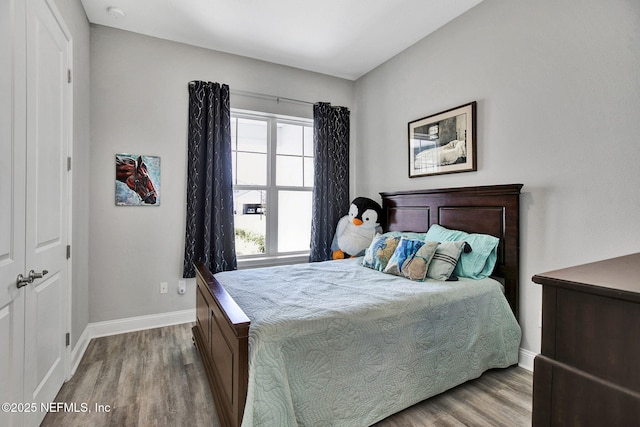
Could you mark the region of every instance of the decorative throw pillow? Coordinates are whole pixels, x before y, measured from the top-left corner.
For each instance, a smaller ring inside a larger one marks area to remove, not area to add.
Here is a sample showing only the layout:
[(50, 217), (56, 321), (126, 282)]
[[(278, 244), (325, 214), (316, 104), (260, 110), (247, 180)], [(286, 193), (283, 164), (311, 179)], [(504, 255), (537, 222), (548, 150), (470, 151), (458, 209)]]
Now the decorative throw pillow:
[(403, 265), (406, 261), (411, 259), (424, 244), (424, 242), (417, 240), (413, 240), (402, 237), (395, 250), (384, 271), (384, 272), (400, 276), (403, 276)]
[(455, 230), (451, 230), (434, 223), (429, 229), (427, 233), (428, 240), (433, 240), (442, 242), (461, 241), (465, 241), (471, 246), (473, 250), (462, 254), (454, 272), (457, 276), (477, 279), (481, 279), (490, 275), (493, 271), (497, 258), (497, 247), (499, 243), (499, 239), (493, 236), (484, 234), (470, 234), (463, 231)]
[(405, 261), (402, 267), (402, 274), (409, 279), (419, 281), (424, 281), (426, 277), (428, 268), (436, 252), (439, 242), (435, 242), (427, 241), (420, 247), (413, 257)]
[(465, 245), (465, 241), (460, 241), (458, 242), (443, 242), (438, 245), (435, 253), (428, 267), (427, 273), (427, 277), (437, 280), (445, 281), (450, 277), (454, 270)]
[(382, 272), (386, 267), (396, 248), (400, 240), (399, 236), (384, 234), (377, 234), (373, 239), (370, 245), (366, 250), (362, 265)]

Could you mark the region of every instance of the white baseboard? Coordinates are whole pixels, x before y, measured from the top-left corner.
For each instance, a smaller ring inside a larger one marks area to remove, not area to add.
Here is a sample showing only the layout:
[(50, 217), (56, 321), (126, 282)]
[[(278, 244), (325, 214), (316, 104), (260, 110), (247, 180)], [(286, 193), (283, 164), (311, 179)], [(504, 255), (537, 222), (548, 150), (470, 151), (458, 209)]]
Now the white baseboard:
[(113, 335), (130, 332), (155, 328), (197, 321), (195, 309), (189, 309), (180, 311), (135, 317), (99, 322), (91, 323), (87, 326), (90, 338), (94, 338)]
[(89, 324), (83, 331), (80, 337), (71, 352), (71, 359), (70, 363), (71, 369), (69, 375), (67, 379), (68, 380), (74, 375), (85, 352), (87, 348), (90, 341), (89, 332)]
[(195, 309), (189, 309), (185, 310), (158, 314), (133, 317), (108, 321), (89, 323), (82, 333), (71, 353), (71, 371), (69, 377), (74, 374), (91, 340), (91, 339), (101, 337), (161, 327), (185, 323), (196, 322), (196, 313)]
[(519, 355), (519, 361), (518, 365), (523, 368), (529, 371), (534, 372), (534, 360), (537, 354), (526, 349), (520, 348)]

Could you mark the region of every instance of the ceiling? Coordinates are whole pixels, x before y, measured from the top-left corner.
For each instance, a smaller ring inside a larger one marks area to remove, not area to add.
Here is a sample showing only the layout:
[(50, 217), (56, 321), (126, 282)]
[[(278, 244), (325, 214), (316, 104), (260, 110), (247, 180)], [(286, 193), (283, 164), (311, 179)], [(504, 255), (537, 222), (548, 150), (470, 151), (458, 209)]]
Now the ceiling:
[[(482, 1), (477, 0), (268, 0), (82, 0), (89, 22), (210, 49), (249, 57), (302, 69), (354, 80), (376, 67)], [(124, 15), (107, 11), (111, 7), (120, 9)]]

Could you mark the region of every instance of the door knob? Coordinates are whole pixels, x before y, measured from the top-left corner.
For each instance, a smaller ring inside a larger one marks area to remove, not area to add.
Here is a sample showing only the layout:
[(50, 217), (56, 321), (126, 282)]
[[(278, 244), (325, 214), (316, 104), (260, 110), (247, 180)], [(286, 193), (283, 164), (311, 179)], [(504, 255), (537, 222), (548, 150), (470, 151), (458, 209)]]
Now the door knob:
[(28, 277), (26, 277), (21, 274), (18, 275), (16, 281), (16, 285), (19, 289), (31, 283), (36, 279), (39, 279), (44, 277), (44, 275), (48, 274), (48, 270), (44, 270), (40, 273), (36, 273), (34, 270), (30, 270), (29, 273)]
[(17, 277), (16, 285), (18, 289), (19, 289), (33, 282), (34, 278), (30, 277), (25, 277), (21, 274), (20, 273)]

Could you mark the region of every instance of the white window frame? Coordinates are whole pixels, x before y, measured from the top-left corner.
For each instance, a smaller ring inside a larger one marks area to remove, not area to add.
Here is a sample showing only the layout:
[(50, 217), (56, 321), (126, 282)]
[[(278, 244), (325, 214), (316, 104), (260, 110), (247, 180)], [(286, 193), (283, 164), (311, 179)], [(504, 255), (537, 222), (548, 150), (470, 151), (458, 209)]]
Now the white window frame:
[(267, 220), (265, 239), (265, 254), (237, 255), (238, 268), (248, 268), (309, 262), (309, 250), (286, 252), (277, 252), (278, 246), (278, 191), (302, 191), (306, 192), (313, 191), (313, 186), (276, 186), (277, 138), (277, 124), (281, 123), (313, 127), (313, 119), (280, 115), (254, 111), (231, 108), (231, 117), (265, 121), (267, 125), (267, 185), (233, 185), (233, 190), (253, 190), (266, 192)]

